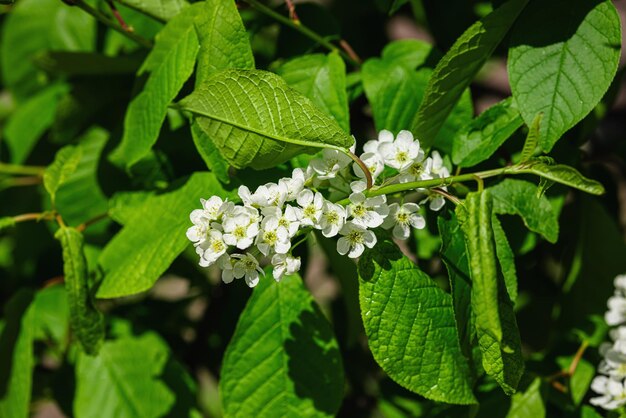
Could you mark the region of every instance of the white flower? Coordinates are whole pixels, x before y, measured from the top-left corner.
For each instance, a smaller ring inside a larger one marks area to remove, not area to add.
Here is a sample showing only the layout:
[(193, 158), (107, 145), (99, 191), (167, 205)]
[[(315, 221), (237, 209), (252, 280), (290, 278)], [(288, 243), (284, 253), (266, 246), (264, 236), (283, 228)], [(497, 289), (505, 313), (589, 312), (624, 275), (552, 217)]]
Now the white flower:
[[(384, 167), (384, 162), (382, 158), (378, 153), (369, 152), (361, 155), (360, 158), (365, 165), (368, 169), (371, 175), (374, 181), (383, 171)], [(355, 162), (353, 165), (353, 170), (356, 176), (362, 179), (367, 178), (360, 165)]]
[(352, 217), (352, 221), (354, 224), (364, 228), (374, 228), (380, 226), (389, 212), (389, 208), (386, 204), (386, 196), (384, 195), (367, 198), (365, 196), (362, 192), (354, 192), (349, 196), (350, 203), (347, 208), (347, 213), (349, 217)]
[(301, 208), (298, 212), (299, 218), (302, 225), (312, 226), (316, 227), (318, 224), (321, 217), (324, 204), (324, 197), (319, 193), (313, 193), (310, 189), (305, 189), (297, 196), (297, 202)]
[(238, 259), (233, 266), (233, 276), (238, 279), (245, 277), (246, 284), (250, 287), (255, 287), (259, 281), (259, 274), (264, 274), (263, 270), (260, 267), (257, 259), (249, 253), (244, 254), (234, 254), (231, 256)]
[(265, 197), (258, 193), (258, 189), (253, 195), (248, 187), (243, 185), (238, 188), (238, 194), (242, 201), (245, 206), (249, 206), (260, 207), (267, 205), (267, 201)]
[(362, 254), (366, 246), (371, 249), (376, 244), (377, 240), (374, 233), (351, 222), (347, 222), (339, 232), (343, 236), (337, 240), (337, 251), (342, 255), (348, 254), (349, 258), (357, 258)]
[(322, 180), (334, 178), (339, 171), (350, 164), (351, 158), (342, 152), (338, 151), (339, 150), (325, 148), (322, 152), (322, 159), (315, 159), (310, 162), (310, 166), (317, 175), (320, 180)]
[(337, 235), (344, 224), (346, 219), (346, 210), (343, 206), (326, 201), (319, 224), (323, 235), (328, 238)]
[(432, 177), (431, 172), (432, 160), (423, 158), (426, 157), (421, 149), (416, 157), (408, 168), (398, 176), (398, 183), (404, 183), (416, 181), (431, 179)]
[(202, 252), (199, 264), (203, 267), (207, 267), (211, 265), (226, 252), (227, 246), (223, 239), (223, 233), (214, 229), (209, 232), (206, 240), (197, 247), (197, 251), (202, 248)]
[(450, 173), (448, 169), (444, 166), (442, 157), (440, 155), (437, 151), (432, 151), (430, 159), (429, 170), (433, 178), (442, 178), (449, 177)]
[(372, 140), (368, 141), (364, 144), (363, 149), (365, 153), (375, 153), (379, 155), (382, 160), (382, 156), (379, 151), (380, 145), (386, 142), (393, 142), (394, 138), (393, 133), (387, 130), (383, 130), (379, 132), (377, 140)]
[(429, 209), (433, 211), (438, 211), (442, 209), (445, 205), (445, 200), (443, 196), (436, 194), (434, 194), (430, 196)]
[(393, 225), (393, 235), (395, 238), (403, 240), (408, 238), (410, 233), (410, 227), (418, 229), (423, 229), (425, 226), (425, 219), (418, 213), (419, 209), (418, 205), (414, 203), (408, 203), (401, 205), (394, 203), (389, 206), (389, 214), (382, 226), (385, 228), (391, 228)]
[(290, 275), (295, 273), (300, 270), (301, 265), (301, 261), (299, 257), (295, 258), (293, 256), (286, 254), (275, 254), (272, 258), (271, 262), (273, 266), (273, 276), (276, 281), (280, 281), (284, 275)]
[(277, 207), (267, 207), (262, 210), (263, 215), (267, 217), (274, 217), (278, 219), (279, 226), (285, 228), (288, 233), (289, 238), (292, 238), (297, 232), (299, 228), (300, 224), (298, 217), (298, 213), (294, 207), (290, 205), (285, 205), (284, 211)]
[(303, 189), (304, 185), (306, 181), (304, 171), (300, 168), (295, 168), (292, 173), (292, 177), (288, 177), (280, 179), (278, 185), (284, 188), (285, 194), (285, 201), (292, 201), (296, 199), (298, 195)]
[(204, 241), (210, 229), (211, 220), (205, 210), (201, 209), (194, 209), (190, 214), (190, 219), (193, 225), (187, 229), (186, 234), (187, 238), (191, 241), (196, 245)]
[(601, 407), (608, 410), (614, 410), (626, 404), (626, 389), (624, 386), (624, 381), (620, 379), (620, 380), (613, 379), (605, 376), (596, 376), (591, 384), (591, 389), (602, 396), (591, 398), (589, 402), (593, 405)]
[(605, 314), (605, 320), (609, 326), (619, 325), (626, 322), (626, 299), (619, 293), (621, 292), (616, 292), (616, 294), (610, 297), (607, 303), (609, 310)]
[(408, 169), (415, 159), (419, 156), (420, 150), (419, 141), (414, 141), (413, 136), (409, 131), (404, 130), (399, 132), (394, 142), (386, 142), (380, 145), (379, 151), (387, 165), (401, 171)]
[(279, 225), (279, 220), (275, 217), (266, 217), (261, 224), (261, 230), (256, 239), (255, 243), (262, 254), (268, 256), (272, 250), (280, 254), (285, 254), (291, 247), (291, 243), (289, 239), (289, 235), (287, 229)]
[(614, 281), (614, 285), (616, 289), (616, 290), (620, 291), (625, 294), (626, 294), (626, 274), (622, 274), (624, 275), (619, 275), (615, 277)]
[(212, 221), (218, 220), (226, 206), (224, 204), (225, 202), (218, 196), (213, 196), (207, 200), (201, 199), (202, 204), (206, 214), (208, 218)]
[(222, 271), (221, 277), (223, 282), (227, 284), (232, 282), (234, 279), (234, 272), (233, 267), (236, 259), (232, 258), (229, 254), (223, 254), (217, 261), (217, 265)]
[(626, 378), (626, 348), (623, 341), (616, 341), (616, 344), (605, 343), (600, 346), (600, 353), (603, 355), (603, 359), (598, 367), (598, 372), (614, 378)]
[(234, 216), (226, 218), (223, 223), (224, 234), (223, 235), (224, 242), (229, 245), (235, 246), (240, 249), (248, 248), (253, 242), (259, 231), (258, 223), (253, 221), (249, 215), (243, 212), (240, 212)]

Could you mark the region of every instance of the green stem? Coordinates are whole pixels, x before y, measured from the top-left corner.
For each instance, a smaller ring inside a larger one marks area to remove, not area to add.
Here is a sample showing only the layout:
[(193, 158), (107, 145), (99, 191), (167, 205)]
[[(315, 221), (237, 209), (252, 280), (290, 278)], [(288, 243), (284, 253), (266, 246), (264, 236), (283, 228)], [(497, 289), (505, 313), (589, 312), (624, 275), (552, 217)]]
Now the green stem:
[(332, 52), (337, 52), (347, 61), (355, 66), (359, 66), (359, 63), (347, 53), (337, 47), (326, 39), (321, 36), (298, 21), (298, 22), (292, 20), (278, 13), (256, 0), (242, 0), (261, 12), (287, 26), (303, 34)]
[(151, 41), (143, 37), (123, 28), (114, 20), (88, 4), (83, 0), (75, 0), (75, 5), (92, 16), (99, 21), (114, 30), (134, 41), (140, 45), (149, 49), (153, 48), (153, 45)]
[(45, 171), (45, 167), (39, 166), (28, 166), (18, 165), (14, 164), (0, 163), (0, 173), (4, 174), (19, 175), (29, 175), (42, 176), (44, 171)]
[(30, 221), (52, 220), (55, 219), (55, 214), (51, 212), (45, 212), (41, 213), (28, 213), (14, 216), (13, 219), (15, 223)]
[[(442, 178), (438, 178), (418, 181), (405, 183), (400, 183), (379, 187), (374, 187), (364, 192), (367, 197), (392, 194), (412, 190), (423, 188), (431, 188), (435, 187), (448, 186), (454, 183), (470, 181), (476, 181), (477, 178), (483, 179), (509, 173), (514, 174), (520, 172), (514, 167), (505, 167), (503, 168), (488, 170), (480, 172), (463, 174), (459, 175)], [(344, 205), (349, 204), (349, 199), (346, 198), (336, 203)]]

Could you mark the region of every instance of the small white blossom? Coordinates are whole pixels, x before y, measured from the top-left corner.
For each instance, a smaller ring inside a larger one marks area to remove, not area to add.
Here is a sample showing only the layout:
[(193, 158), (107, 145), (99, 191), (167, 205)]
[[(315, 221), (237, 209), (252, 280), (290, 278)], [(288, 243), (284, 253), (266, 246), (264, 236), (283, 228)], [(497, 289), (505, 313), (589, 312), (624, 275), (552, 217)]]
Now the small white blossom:
[(229, 254), (223, 254), (217, 261), (217, 266), (222, 270), (221, 277), (223, 282), (227, 284), (231, 283), (235, 279), (234, 274), (233, 267), (236, 259), (232, 258)]
[(438, 211), (442, 209), (445, 205), (445, 199), (443, 196), (436, 194), (432, 194), (429, 199), (429, 209), (433, 211)]
[(383, 130), (379, 132), (377, 140), (373, 140), (367, 141), (364, 145), (363, 149), (365, 153), (375, 153), (379, 155), (383, 159), (382, 155), (380, 153), (379, 149), (382, 144), (387, 142), (391, 143), (394, 139), (393, 133), (387, 130)]
[(279, 225), (279, 220), (275, 217), (266, 217), (261, 224), (261, 230), (257, 236), (255, 243), (259, 250), (263, 255), (268, 256), (272, 250), (273, 251), (279, 254), (285, 254), (291, 247), (291, 243), (289, 239), (289, 235), (287, 229)]
[(352, 221), (354, 224), (364, 228), (374, 228), (380, 226), (389, 212), (389, 208), (386, 204), (386, 196), (384, 195), (368, 198), (361, 192), (354, 192), (349, 196), (350, 203), (347, 208), (347, 213), (349, 217), (352, 217)]
[(346, 210), (343, 206), (326, 201), (323, 212), (319, 224), (323, 235), (328, 238), (336, 236), (344, 225), (346, 220)]
[(423, 229), (425, 226), (425, 218), (419, 214), (419, 206), (414, 203), (408, 203), (401, 205), (394, 203), (389, 206), (389, 214), (382, 226), (385, 228), (389, 228), (393, 227), (393, 236), (398, 239), (403, 240), (408, 238), (410, 234), (410, 227), (418, 229)]
[(202, 204), (206, 214), (208, 218), (212, 221), (218, 220), (222, 213), (225, 207), (224, 202), (219, 196), (213, 196), (207, 200), (201, 199)]
[(298, 212), (299, 218), (302, 225), (311, 226), (317, 226), (321, 217), (324, 204), (324, 197), (319, 193), (314, 193), (310, 189), (305, 189), (298, 195), (297, 202), (301, 208)]
[(203, 250), (201, 256), (199, 264), (203, 267), (208, 267), (217, 261), (227, 250), (227, 246), (223, 239), (223, 233), (214, 229), (209, 232), (206, 240), (197, 247), (198, 254), (200, 249)]
[(210, 229), (211, 220), (205, 210), (201, 209), (194, 209), (190, 215), (190, 219), (193, 225), (187, 229), (186, 234), (187, 238), (191, 241), (196, 245), (204, 241)]
[(267, 205), (267, 202), (265, 197), (258, 193), (258, 188), (254, 195), (247, 186), (243, 185), (238, 188), (238, 194), (242, 201), (245, 206), (261, 207)]
[(602, 396), (591, 398), (590, 403), (608, 410), (614, 410), (626, 404), (626, 389), (624, 385), (624, 381), (610, 378), (606, 376), (596, 376), (591, 384), (591, 389)]
[(296, 258), (290, 255), (286, 254), (275, 254), (272, 258), (271, 262), (273, 266), (273, 277), (277, 282), (281, 280), (284, 275), (290, 275), (295, 273), (300, 270), (301, 265), (301, 261), (299, 257)]
[(310, 162), (310, 166), (320, 180), (335, 178), (338, 172), (343, 168), (349, 165), (351, 158), (342, 152), (334, 149), (329, 149), (327, 148), (322, 151), (322, 159), (315, 159)]
[(432, 161), (431, 159), (425, 159), (425, 156), (422, 150), (420, 150), (417, 157), (413, 161), (409, 167), (398, 176), (398, 183), (404, 183), (417, 181), (431, 179), (432, 177), (431, 171)]
[(231, 256), (237, 259), (233, 266), (233, 276), (238, 279), (244, 277), (247, 285), (250, 287), (255, 287), (259, 281), (259, 275), (264, 273), (260, 267), (257, 259), (249, 253), (244, 254), (234, 254)]
[(297, 232), (300, 226), (300, 222), (298, 217), (298, 213), (294, 207), (290, 205), (285, 205), (284, 210), (277, 207), (267, 207), (262, 210), (263, 215), (267, 217), (274, 217), (278, 219), (279, 226), (285, 228), (288, 233), (289, 238), (292, 238)]
[(257, 235), (259, 231), (258, 223), (253, 221), (250, 216), (244, 213), (239, 213), (234, 216), (226, 218), (223, 223), (224, 234), (223, 235), (224, 242), (229, 245), (235, 246), (240, 249), (245, 249), (252, 245), (254, 239)]
[(290, 178), (289, 177), (283, 178), (279, 180), (279, 186), (283, 187), (285, 192), (285, 201), (289, 202), (295, 200), (300, 192), (302, 191), (306, 180), (304, 171), (300, 168), (294, 169)]
[[(365, 165), (368, 169), (370, 173), (373, 180), (374, 180), (383, 172), (384, 166), (384, 162), (382, 158), (378, 153), (369, 152), (361, 155), (360, 158)], [(362, 179), (367, 178), (360, 165), (355, 162), (353, 165), (353, 170), (356, 176)]]
[(437, 151), (433, 151), (429, 158), (431, 161), (429, 165), (429, 170), (432, 178), (442, 178), (449, 177), (450, 173), (443, 163), (443, 159)]
[(376, 244), (377, 240), (374, 233), (351, 222), (347, 222), (339, 232), (343, 236), (337, 240), (337, 251), (342, 255), (348, 254), (348, 257), (353, 258), (359, 257), (364, 251), (365, 247), (371, 248)]
[(419, 156), (420, 150), (419, 141), (415, 141), (412, 134), (408, 131), (403, 130), (399, 132), (394, 142), (386, 142), (380, 145), (379, 151), (383, 158), (385, 163), (389, 166), (396, 169), (401, 172), (409, 168), (415, 159)]
[(626, 299), (620, 292), (616, 292), (616, 294), (610, 297), (607, 303), (609, 310), (605, 314), (605, 320), (609, 326), (614, 326), (626, 322)]

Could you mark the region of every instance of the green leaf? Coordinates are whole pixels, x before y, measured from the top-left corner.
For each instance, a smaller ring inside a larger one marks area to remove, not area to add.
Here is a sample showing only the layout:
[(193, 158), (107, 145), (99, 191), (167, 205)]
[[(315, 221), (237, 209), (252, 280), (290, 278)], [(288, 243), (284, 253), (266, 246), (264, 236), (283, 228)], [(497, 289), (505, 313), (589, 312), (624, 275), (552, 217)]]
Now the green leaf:
[(169, 20), (182, 11), (182, 10), (190, 4), (185, 0), (115, 0), (126, 6), (141, 12), (158, 20), (163, 21)]
[(437, 286), (432, 280), (399, 251), (396, 245), (388, 241), (382, 241), (359, 259), (360, 293), (361, 311), (369, 345), (375, 360), (391, 378), (402, 386), (431, 400), (460, 404), (471, 404), (476, 402), (472, 392), (472, 380), (469, 365), (461, 350), (456, 329), (451, 297)]
[(580, 417), (583, 418), (604, 418), (591, 406), (587, 405), (583, 405), (581, 409), (581, 413)]
[(468, 260), (465, 245), (465, 241), (457, 219), (452, 211), (443, 216), (439, 216), (437, 220), (439, 232), (442, 240), (440, 254), (448, 272), (455, 318), (455, 322), (459, 338), (459, 342), (465, 356), (469, 358), (471, 355), (471, 343), (473, 331), (471, 320), (471, 283)]
[(255, 65), (248, 34), (245, 29), (235, 2), (229, 1), (205, 1), (199, 10), (195, 21), (196, 29), (200, 43), (200, 49), (197, 60), (198, 62), (196, 74), (196, 86), (201, 86), (208, 77), (219, 71), (230, 68), (241, 69), (254, 69)]
[(36, 293), (33, 303), (33, 308), (37, 313), (34, 319), (34, 339), (44, 341), (53, 341), (58, 347), (60, 352), (64, 352), (69, 340), (70, 320), (70, 316), (67, 293), (63, 284), (56, 284), (44, 288)]
[(474, 24), (463, 33), (437, 65), (426, 89), (423, 101), (413, 122), (412, 131), (426, 146), (431, 146), (443, 124), (465, 90), (470, 84), (477, 73), (496, 48), (526, 4), (528, 0), (509, 0), (484, 18)]
[(70, 7), (57, 0), (20, 0), (11, 10), (3, 23), (0, 47), (0, 63), (4, 85), (8, 87), (19, 100), (27, 99), (46, 84), (47, 78), (43, 72), (34, 66), (34, 59), (37, 54), (46, 50), (65, 51), (93, 51), (96, 40), (96, 20), (77, 7)]
[(515, 263), (515, 257), (509, 243), (504, 230), (500, 222), (496, 216), (492, 216), (492, 227), (494, 236), (495, 248), (508, 295), (514, 305), (517, 299), (518, 291), (518, 284)]
[(70, 225), (78, 225), (88, 220), (107, 212), (108, 202), (98, 183), (97, 176), (98, 165), (101, 153), (109, 137), (108, 132), (100, 128), (92, 128), (79, 140), (80, 156), (78, 163), (74, 172), (64, 178), (56, 193), (56, 208), (66, 223)]
[(105, 247), (100, 257), (99, 262), (105, 274), (97, 293), (98, 298), (114, 298), (138, 293), (149, 289), (174, 260), (190, 243), (186, 237), (185, 232), (191, 225), (188, 217), (192, 210), (200, 207), (200, 198), (207, 198), (213, 195), (231, 199), (236, 198), (236, 193), (225, 191), (212, 173), (194, 173), (182, 187), (169, 192), (148, 197), (142, 205), (134, 207), (134, 213), (126, 219), (126, 225)]
[(513, 96), (526, 123), (530, 125), (538, 113), (544, 113), (539, 144), (546, 152), (551, 150), (558, 139), (568, 130), (581, 120), (598, 104), (614, 78), (619, 63), (621, 37), (619, 17), (612, 2), (597, 0), (581, 2), (572, 2), (565, 0), (556, 0), (549, 2), (534, 2), (524, 11), (511, 34), (508, 64), (508, 70)]
[(523, 392), (518, 392), (511, 397), (511, 406), (507, 415), (505, 416), (508, 418), (546, 418), (546, 408), (544, 403), (545, 389), (541, 378), (535, 378)]
[(164, 341), (156, 334), (150, 332), (137, 337), (128, 336), (112, 341), (105, 342), (100, 351), (100, 355), (96, 357), (79, 354), (76, 367), (76, 392), (73, 409), (76, 417), (89, 417), (94, 416), (124, 418), (142, 417), (153, 418), (165, 416), (174, 406), (177, 394), (166, 384), (164, 375), (169, 355), (169, 349)]
[(601, 195), (606, 192), (602, 184), (594, 180), (585, 177), (578, 171), (574, 168), (570, 166), (559, 164), (550, 164), (546, 163), (541, 160), (530, 160), (522, 169), (517, 171), (538, 175), (548, 180), (566, 185), (594, 195)]
[(259, 70), (225, 70), (210, 77), (189, 96), (179, 103), (181, 108), (193, 113), (201, 128), (212, 140), (226, 160), (238, 169), (251, 165), (256, 169), (269, 168), (286, 161), (303, 152), (312, 152), (319, 148), (348, 149), (354, 142), (353, 138), (343, 131), (337, 123), (314, 105), (309, 99), (292, 89), (277, 75)]
[(334, 417), (342, 403), (344, 382), (343, 369), (338, 346), (331, 328), (298, 275), (284, 277), (278, 284), (270, 277), (265, 277), (255, 289), (239, 319), (235, 332), (226, 350), (221, 371), (220, 390), (225, 416), (236, 417), (285, 417), (289, 416), (308, 417)]
[[(569, 386), (569, 393), (572, 399), (573, 404), (579, 406), (586, 394), (596, 373), (596, 369), (594, 365), (582, 358), (580, 358), (573, 374), (568, 380)], [(559, 357), (556, 359), (558, 364), (562, 370), (568, 370), (575, 358), (574, 356), (568, 356), (564, 357)]]
[(128, 169), (148, 153), (158, 138), (161, 128), (166, 116), (168, 106), (178, 93), (193, 71), (199, 47), (199, 43), (194, 24), (195, 14), (200, 12), (202, 5), (198, 4), (187, 8), (180, 14), (168, 22), (161, 32), (157, 35), (155, 45), (146, 59), (138, 74), (150, 73), (143, 89), (131, 102), (125, 116), (124, 127), (124, 135), (120, 144), (113, 152), (110, 157), (112, 161), (119, 165), (123, 165)]
[(88, 273), (87, 264), (83, 250), (83, 238), (81, 233), (74, 228), (62, 227), (55, 233), (55, 238), (60, 241), (63, 250), (64, 276), (65, 286), (68, 296), (68, 301), (70, 309), (70, 320), (72, 329), (84, 351), (90, 355), (96, 355), (104, 338), (104, 323), (102, 314), (96, 309), (92, 302), (88, 282)]
[(15, 113), (10, 116), (4, 131), (5, 137), (5, 141), (10, 152), (12, 162), (19, 165), (25, 161), (38, 141), (49, 127), (51, 127), (54, 121), (57, 106), (61, 98), (68, 90), (68, 86), (64, 84), (55, 84), (30, 97), (16, 109)]
[(56, 198), (56, 193), (60, 186), (75, 172), (82, 157), (82, 148), (79, 146), (70, 146), (64, 147), (58, 151), (52, 164), (48, 167), (46, 169), (43, 176), (43, 181), (45, 188), (49, 194), (52, 202), (54, 205)]
[(384, 47), (382, 54), (382, 59), (389, 62), (397, 62), (411, 69), (415, 69), (425, 64), (430, 56), (435, 52), (432, 45), (423, 41), (415, 39), (403, 39), (391, 42)]
[(452, 153), (452, 162), (462, 167), (471, 167), (487, 159), (509, 138), (523, 125), (523, 121), (518, 111), (512, 103), (512, 99), (507, 99), (486, 110), (459, 131), (453, 140)]
[(6, 229), (13, 227), (16, 223), (13, 217), (9, 216), (7, 217), (0, 217), (0, 232)]
[(543, 118), (543, 113), (538, 113), (533, 120), (532, 124), (531, 124), (521, 153), (520, 162), (525, 162), (530, 160), (533, 156), (539, 142), (540, 130), (541, 126), (541, 122)]
[(208, 137), (200, 127), (197, 121), (193, 120), (190, 125), (192, 137), (197, 150), (200, 155), (211, 172), (213, 172), (220, 181), (227, 184), (230, 182), (229, 169), (229, 165), (224, 159), (212, 141), (210, 137)]
[(432, 71), (426, 68), (417, 71), (396, 61), (375, 58), (365, 61), (361, 71), (363, 84), (367, 98), (371, 105), (377, 132), (386, 129), (396, 133), (401, 130), (409, 128), (422, 100), (425, 88)]
[(309, 98), (316, 106), (334, 119), (346, 133), (350, 133), (348, 101), (347, 94), (345, 64), (337, 52), (326, 55), (322, 54), (310, 54), (290, 60), (280, 67), (277, 72), (286, 82), (292, 88)]
[(30, 416), (29, 411), (30, 407), (33, 369), (35, 365), (35, 360), (33, 350), (34, 329), (33, 320), (36, 313), (30, 308), (33, 297), (32, 290), (21, 289), (4, 305), (4, 312), (5, 324), (0, 323), (0, 417), (25, 418)]
[(463, 205), (457, 206), (456, 213), (464, 233), (472, 283), (471, 304), (479, 346), (482, 356), (482, 364), (487, 374), (493, 377), (507, 394), (514, 393), (523, 372), (524, 366), (521, 350), (521, 343), (512, 304), (496, 268), (496, 259), (494, 237), (492, 226), (493, 205), (489, 189), (479, 193), (469, 193)]
[(540, 234), (547, 240), (552, 243), (556, 243), (559, 232), (559, 227), (557, 215), (553, 210), (551, 204), (545, 196), (537, 197), (537, 186), (527, 181), (509, 178), (502, 181), (496, 185), (490, 188), (494, 203), (494, 212), (500, 214), (519, 215), (528, 229), (532, 231)]

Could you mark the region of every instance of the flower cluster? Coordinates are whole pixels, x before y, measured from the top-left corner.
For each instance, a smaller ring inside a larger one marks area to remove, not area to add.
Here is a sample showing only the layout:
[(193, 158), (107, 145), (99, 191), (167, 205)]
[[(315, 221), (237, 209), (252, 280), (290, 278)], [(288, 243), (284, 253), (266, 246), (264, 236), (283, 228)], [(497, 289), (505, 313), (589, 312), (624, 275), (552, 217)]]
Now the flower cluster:
[(605, 315), (606, 324), (615, 327), (610, 331), (611, 343), (607, 342), (602, 344), (599, 351), (604, 357), (598, 367), (599, 375), (594, 378), (591, 385), (592, 390), (601, 395), (590, 399), (592, 404), (608, 410), (613, 410), (626, 404), (626, 275), (619, 275), (614, 279), (615, 293), (608, 300), (608, 310)]
[[(317, 229), (327, 238), (338, 236), (337, 252), (352, 258), (360, 257), (366, 247), (372, 248), (378, 240), (372, 229), (380, 227), (391, 230), (396, 239), (408, 239), (411, 228), (423, 229), (426, 224), (418, 203), (401, 201), (389, 202), (386, 195), (375, 195), (366, 191), (366, 176), (361, 166), (341, 151), (325, 148), (321, 153), (321, 158), (312, 160), (306, 170), (295, 168), (291, 176), (260, 186), (253, 193), (247, 186), (241, 186), (238, 191), (241, 205), (215, 196), (207, 200), (201, 199), (202, 208), (194, 210), (190, 216), (193, 225), (187, 231), (187, 238), (193, 242), (203, 268), (215, 264), (222, 270), (222, 279), (226, 284), (243, 277), (249, 287), (254, 287), (264, 273), (260, 266), (260, 260), (266, 258), (272, 263), (274, 279), (278, 281), (285, 275), (292, 274), (300, 269), (300, 259), (291, 255), (293, 239)], [(410, 132), (402, 131), (395, 137), (390, 131), (381, 131), (377, 140), (368, 141), (360, 158), (368, 170), (375, 184), (388, 184), (447, 177), (449, 172), (436, 150), (428, 158)], [(431, 210), (440, 210), (445, 203), (442, 196), (423, 190)], [(332, 202), (318, 190), (338, 191), (348, 196), (343, 204)]]

